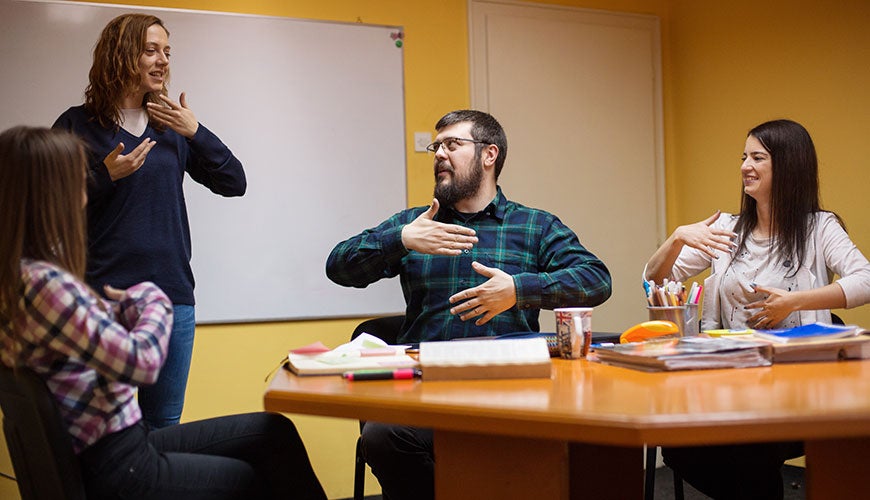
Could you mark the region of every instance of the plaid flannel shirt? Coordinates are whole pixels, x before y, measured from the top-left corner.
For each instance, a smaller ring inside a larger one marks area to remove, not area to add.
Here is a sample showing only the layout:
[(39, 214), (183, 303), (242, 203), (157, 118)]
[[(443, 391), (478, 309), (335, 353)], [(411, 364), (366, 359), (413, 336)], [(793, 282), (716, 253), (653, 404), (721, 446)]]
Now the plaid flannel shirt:
[[(16, 337), (22, 350), (16, 360), (6, 351), (2, 351), (2, 362), (8, 366), (23, 364), (41, 376), (56, 399), (62, 416), (73, 439), (74, 448), (78, 453), (105, 435), (128, 427), (141, 420), (141, 412), (135, 397), (135, 385), (154, 383), (164, 362), (172, 321), (172, 306), (165, 294), (152, 283), (141, 283), (128, 289), (119, 303), (104, 301), (97, 297), (83, 284), (68, 272), (52, 264), (40, 261), (22, 260), (23, 295), (20, 304), (25, 312)], [(0, 330), (0, 336), (9, 334)]]
[[(407, 307), (400, 342), (414, 342), (495, 335), (523, 331), (539, 331), (538, 310), (572, 306), (597, 306), (611, 295), (611, 277), (604, 263), (582, 246), (574, 232), (552, 214), (507, 200), (499, 187), (496, 197), (484, 210), (475, 214), (461, 214), (450, 208), (441, 208), (435, 218), (439, 222), (461, 225), (475, 230), (479, 243), (459, 256), (430, 255), (406, 250), (401, 241), (401, 230), (429, 207), (417, 207), (397, 213), (379, 225), (338, 244), (330, 254), (326, 266), (327, 276), (339, 285), (363, 288), (378, 280), (399, 275)], [(517, 304), (478, 327), (473, 320), (463, 321), (450, 313), (449, 297), (462, 290), (480, 285), (488, 279), (471, 269), (472, 260), (502, 270), (514, 278)]]

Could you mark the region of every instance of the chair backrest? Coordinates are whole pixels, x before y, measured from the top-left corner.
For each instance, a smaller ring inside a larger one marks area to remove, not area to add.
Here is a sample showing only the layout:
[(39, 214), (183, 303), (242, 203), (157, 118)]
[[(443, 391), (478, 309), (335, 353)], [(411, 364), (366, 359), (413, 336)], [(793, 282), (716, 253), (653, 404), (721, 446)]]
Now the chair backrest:
[(393, 345), (397, 343), (397, 338), (401, 332), (401, 328), (404, 321), (404, 315), (391, 316), (375, 318), (364, 321), (357, 326), (351, 335), (351, 341), (362, 333), (367, 333), (383, 340), (388, 344)]
[[(395, 345), (399, 336), (404, 319), (404, 315), (392, 316), (374, 318), (361, 322), (353, 331), (350, 338), (352, 340), (364, 332), (384, 340), (387, 344)], [(361, 438), (358, 438), (356, 444), (355, 465), (353, 495), (353, 500), (364, 500), (365, 469), (365, 461), (362, 454), (361, 447)], [(362, 432), (365, 422), (361, 420), (359, 423), (360, 432)], [(386, 496), (382, 497), (386, 500)]]
[(0, 364), (0, 404), (3, 414), (3, 428), (22, 500), (76, 500), (86, 498), (78, 459), (73, 450), (71, 438), (64, 424), (52, 395), (41, 378), (29, 369), (21, 368), (14, 371)]

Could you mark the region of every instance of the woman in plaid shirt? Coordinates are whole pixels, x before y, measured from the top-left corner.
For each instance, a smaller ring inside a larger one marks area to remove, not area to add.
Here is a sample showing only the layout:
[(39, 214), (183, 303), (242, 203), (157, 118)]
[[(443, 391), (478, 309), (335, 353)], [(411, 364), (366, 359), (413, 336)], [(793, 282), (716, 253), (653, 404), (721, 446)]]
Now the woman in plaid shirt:
[(144, 424), (135, 395), (137, 386), (154, 383), (165, 359), (172, 321), (172, 306), (166, 295), (152, 283), (141, 283), (124, 290), (106, 287), (106, 301), (84, 284), (86, 241), (85, 218), (87, 161), (83, 144), (69, 132), (36, 128), (17, 127), (0, 134), (0, 286), (0, 361), (9, 368), (26, 367), (42, 377), (53, 394), (80, 460), (89, 498), (279, 498), (292, 491), (294, 498), (326, 498), (293, 423), (279, 414), (260, 413), (215, 418), (152, 431)]

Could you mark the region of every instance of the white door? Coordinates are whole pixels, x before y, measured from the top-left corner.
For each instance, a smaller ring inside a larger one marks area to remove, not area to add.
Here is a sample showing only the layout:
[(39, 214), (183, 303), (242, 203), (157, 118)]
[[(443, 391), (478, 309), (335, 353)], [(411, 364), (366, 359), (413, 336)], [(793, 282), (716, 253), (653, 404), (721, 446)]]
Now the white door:
[[(499, 181), (508, 199), (555, 213), (578, 234), (581, 243), (605, 262), (613, 276), (613, 296), (593, 313), (593, 331), (620, 332), (634, 324), (648, 319), (641, 281), (642, 268), (665, 234), (660, 52), (658, 18), (536, 4), (471, 1), (469, 5), (472, 106), (492, 113), (505, 128), (508, 138), (508, 157)], [(552, 313), (542, 312), (542, 331), (554, 331)]]

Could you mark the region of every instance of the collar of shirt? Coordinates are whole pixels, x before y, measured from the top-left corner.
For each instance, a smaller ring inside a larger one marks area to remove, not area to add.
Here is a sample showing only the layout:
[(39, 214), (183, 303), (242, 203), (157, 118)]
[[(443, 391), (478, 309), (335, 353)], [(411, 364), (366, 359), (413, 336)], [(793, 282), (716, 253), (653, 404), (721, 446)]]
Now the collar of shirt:
[[(438, 215), (444, 214), (442, 222), (449, 222), (449, 219), (456, 219), (466, 223), (470, 222), (478, 218), (487, 217), (492, 217), (501, 222), (504, 220), (507, 209), (508, 202), (506, 198), (503, 194), (501, 188), (497, 186), (497, 193), (495, 198), (481, 211), (473, 214), (469, 214), (456, 211), (452, 206), (441, 213), (440, 210)], [(437, 221), (442, 217), (436, 217)]]

